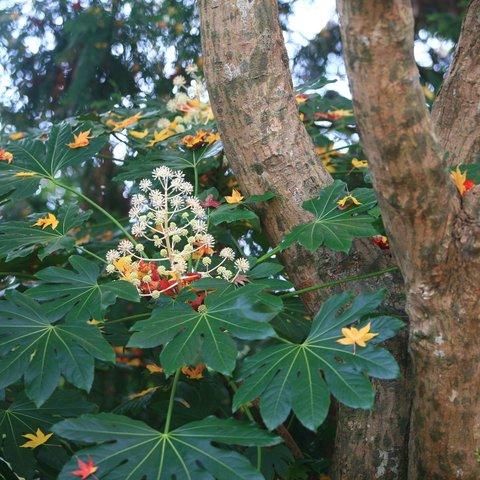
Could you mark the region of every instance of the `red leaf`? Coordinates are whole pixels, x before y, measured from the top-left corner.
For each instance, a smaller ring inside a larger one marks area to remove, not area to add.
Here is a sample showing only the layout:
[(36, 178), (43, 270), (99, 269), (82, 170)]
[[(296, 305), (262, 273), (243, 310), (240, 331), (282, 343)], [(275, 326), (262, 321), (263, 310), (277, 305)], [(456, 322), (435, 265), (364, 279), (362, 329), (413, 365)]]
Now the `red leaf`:
[(82, 461), (83, 460), (77, 459), (78, 469), (71, 472), (71, 475), (78, 477), (82, 480), (86, 480), (89, 476), (94, 474), (98, 470), (98, 466), (95, 465), (92, 458), (88, 457), (87, 463)]
[(475, 183), (472, 180), (468, 179), (466, 179), (463, 185), (465, 189), (465, 192), (468, 191), (474, 187), (475, 187)]
[(212, 194), (209, 194), (202, 203), (201, 201), (200, 204), (203, 208), (216, 208), (220, 206), (221, 204), (222, 203), (216, 200), (215, 200)]

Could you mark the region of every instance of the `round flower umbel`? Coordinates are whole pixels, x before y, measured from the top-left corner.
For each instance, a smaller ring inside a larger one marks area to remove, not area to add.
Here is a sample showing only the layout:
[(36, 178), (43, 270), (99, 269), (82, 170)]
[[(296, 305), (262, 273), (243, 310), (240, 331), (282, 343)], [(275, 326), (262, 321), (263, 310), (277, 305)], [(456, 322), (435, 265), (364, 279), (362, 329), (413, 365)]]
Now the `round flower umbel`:
[[(108, 262), (107, 269), (109, 273), (117, 273), (121, 279), (131, 282), (136, 286), (141, 296), (157, 298), (161, 295), (174, 296), (185, 286), (200, 278), (215, 277), (234, 283), (238, 276), (249, 270), (248, 260), (244, 258), (237, 258), (234, 251), (227, 247), (215, 253), (215, 239), (208, 231), (207, 215), (198, 198), (192, 195), (194, 186), (185, 181), (183, 172), (163, 166), (155, 169), (152, 174), (152, 179), (142, 179), (139, 184), (140, 193), (133, 195), (129, 215), (132, 223), (131, 232), (140, 242), (135, 245), (127, 240), (120, 241), (116, 250), (110, 250), (106, 256)], [(147, 252), (155, 252), (150, 259), (146, 256)]]
[(178, 76), (174, 78), (173, 82), (177, 90), (175, 96), (167, 102), (167, 109), (171, 112), (180, 112), (182, 116), (178, 117), (178, 121), (186, 125), (204, 124), (212, 121), (214, 117), (209, 100), (205, 81), (198, 75), (195, 67), (191, 66), (187, 71), (192, 80), (188, 83), (184, 76)]

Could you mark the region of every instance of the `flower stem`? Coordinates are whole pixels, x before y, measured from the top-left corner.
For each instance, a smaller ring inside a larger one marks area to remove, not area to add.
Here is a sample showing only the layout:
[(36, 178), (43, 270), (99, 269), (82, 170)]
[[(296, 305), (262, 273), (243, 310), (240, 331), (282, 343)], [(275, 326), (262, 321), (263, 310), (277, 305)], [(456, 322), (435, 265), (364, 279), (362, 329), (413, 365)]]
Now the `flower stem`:
[(59, 187), (64, 189), (72, 193), (78, 197), (82, 199), (93, 207), (109, 219), (113, 224), (117, 226), (132, 243), (136, 244), (136, 241), (125, 228), (121, 224), (118, 220), (94, 201), (82, 193), (77, 191), (73, 188), (58, 181), (53, 179), (50, 180)]
[(77, 245), (76, 248), (89, 255), (106, 264), (108, 263), (105, 259), (92, 252), (84, 247)]
[(283, 249), (279, 246), (277, 246), (262, 256), (258, 258), (255, 264), (256, 265), (257, 265), (267, 260), (281, 251)]
[(262, 449), (261, 447), (257, 447), (257, 469), (260, 473), (261, 470), (262, 462)]
[(285, 298), (291, 297), (314, 291), (331, 287), (342, 284), (366, 279), (380, 276), (390, 272), (397, 271), (399, 268), (395, 266), (378, 271), (365, 274), (347, 277), (342, 279), (321, 284), (314, 285), (303, 289), (297, 290), (280, 295), (280, 297)]
[[(250, 408), (245, 405), (241, 406), (241, 408), (247, 417), (251, 422), (256, 424), (256, 422), (250, 409)], [(261, 468), (262, 458), (262, 451), (261, 447), (257, 447), (257, 469), (259, 472)], [(239, 389), (233, 380), (229, 378), (228, 380), (228, 384), (235, 393)]]
[(176, 372), (173, 380), (168, 407), (165, 425), (163, 434), (168, 434), (170, 430), (171, 421), (173, 412), (174, 400), (177, 387), (181, 371), (180, 367)]
[(124, 322), (126, 321), (145, 318), (151, 315), (151, 313), (147, 312), (148, 313), (144, 313), (123, 317), (121, 317), (121, 318), (108, 321), (107, 322), (109, 325), (112, 324)]
[(195, 157), (195, 153), (193, 153), (193, 163), (194, 183), (194, 196), (196, 197), (198, 196), (199, 184), (198, 170), (197, 166), (197, 162)]

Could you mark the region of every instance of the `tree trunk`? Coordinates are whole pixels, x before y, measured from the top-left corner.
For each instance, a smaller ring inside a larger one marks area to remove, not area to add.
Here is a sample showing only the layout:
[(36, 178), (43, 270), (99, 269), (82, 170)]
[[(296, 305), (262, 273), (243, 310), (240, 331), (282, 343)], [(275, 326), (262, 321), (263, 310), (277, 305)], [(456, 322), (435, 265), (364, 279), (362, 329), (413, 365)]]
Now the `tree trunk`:
[[(273, 245), (279, 244), (285, 233), (300, 223), (311, 220), (311, 215), (300, 207), (304, 201), (317, 195), (319, 190), (331, 183), (332, 179), (314, 153), (314, 146), (299, 117), (288, 66), (288, 60), (278, 19), (278, 13), (270, 0), (226, 2), (213, 0), (199, 1), (202, 27), (202, 43), (205, 60), (205, 68), (210, 98), (224, 145), (226, 155), (244, 191), (250, 195), (273, 191), (277, 199), (268, 203), (268, 211), (259, 211), (265, 231)], [(284, 255), (286, 265), (296, 265), (289, 273), (296, 286), (302, 288), (319, 282), (320, 278), (313, 266), (313, 255), (294, 247)], [(314, 301), (317, 295), (313, 294), (308, 297)], [(332, 253), (330, 257), (341, 257)]]
[(449, 165), (457, 165), (461, 163), (472, 163), (480, 161), (480, 110), (479, 106), (480, 92), (480, 1), (471, 1), (467, 10), (461, 33), (452, 64), (433, 107), (432, 116), (440, 143), (447, 153)]
[(370, 411), (355, 410), (339, 405), (339, 417), (332, 470), (332, 479), (337, 480), (373, 480), (377, 479), (402, 480), (407, 479), (408, 429), (410, 410), (408, 378), (410, 379), (409, 364), (406, 346), (407, 340), (407, 332), (402, 332), (400, 337), (388, 342), (387, 347), (395, 357), (401, 368), (401, 377), (398, 381), (390, 382), (374, 382), (377, 393), (374, 410)]
[[(302, 201), (318, 196), (319, 190), (331, 182), (331, 178), (315, 155), (312, 142), (299, 118), (282, 33), (279, 25), (276, 1), (268, 0), (199, 0), (205, 69), (212, 106), (216, 117), (228, 160), (243, 190), (249, 195), (272, 191), (278, 196), (264, 208), (259, 210), (264, 230), (274, 246), (295, 226), (311, 220), (310, 214), (301, 208)], [(371, 412), (339, 410), (335, 479), (372, 479), (395, 480), (405, 478), (406, 458), (406, 444), (410, 403), (404, 379), (376, 384), (377, 395), (375, 409)], [(313, 254), (299, 247), (290, 248), (281, 256), (287, 272), (297, 289), (330, 280), (375, 270), (390, 263), (389, 255), (379, 253), (364, 242), (358, 241), (354, 253), (348, 256), (322, 249)], [(403, 286), (394, 275), (377, 280), (350, 285), (355, 289), (376, 288), (387, 283), (391, 292), (388, 305), (398, 313), (403, 309), (398, 295)], [(311, 314), (316, 311), (325, 295), (332, 291), (325, 291), (302, 298)], [(398, 338), (394, 351), (405, 372), (406, 339)], [(390, 428), (384, 428), (387, 421)]]
[[(468, 50), (478, 44), (478, 0), (473, 1), (468, 11), (460, 47), (452, 71), (453, 76), (445, 83), (444, 92), (455, 92), (453, 98), (439, 100), (435, 114), (440, 133), (447, 134), (446, 119), (454, 121), (451, 136), (461, 135), (461, 141), (451, 141), (449, 137), (438, 140), (424, 101), (413, 56), (413, 17), (410, 0), (363, 1), (337, 0), (345, 56), (362, 143), (367, 154), (385, 225), (406, 284), (407, 306), (411, 324), (409, 344), (414, 366), (414, 400), (410, 426), (408, 479), (477, 480), (480, 476), (477, 452), (480, 445), (480, 376), (478, 372), (480, 345), (475, 340), (480, 310), (478, 298), (480, 274), (480, 186), (460, 197), (449, 177), (449, 164), (464, 162), (463, 155), (472, 155), (478, 145), (479, 130), (465, 125), (465, 120), (478, 115), (478, 96), (470, 101), (469, 96), (478, 89), (478, 80), (468, 75), (469, 87), (460, 88), (460, 76), (468, 61), (471, 69), (478, 68), (478, 52)], [(447, 104), (464, 98), (466, 110)], [(451, 151), (452, 161), (445, 157), (442, 145)], [(476, 39), (469, 38), (474, 32)]]

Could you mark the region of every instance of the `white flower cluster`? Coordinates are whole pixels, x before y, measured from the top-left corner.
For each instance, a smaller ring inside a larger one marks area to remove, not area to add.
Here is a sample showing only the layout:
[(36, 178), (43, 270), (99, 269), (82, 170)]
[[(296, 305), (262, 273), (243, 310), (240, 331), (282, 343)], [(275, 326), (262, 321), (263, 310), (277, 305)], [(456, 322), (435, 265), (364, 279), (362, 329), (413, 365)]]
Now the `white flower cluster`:
[[(132, 235), (140, 241), (135, 245), (128, 240), (122, 240), (116, 250), (110, 250), (106, 256), (108, 264), (106, 271), (119, 273), (120, 277), (136, 285), (141, 295), (157, 298), (162, 293), (172, 293), (194, 279), (209, 277), (221, 278), (234, 283), (241, 274), (249, 271), (249, 261), (244, 258), (236, 258), (235, 252), (230, 248), (223, 248), (218, 254), (214, 254), (215, 239), (208, 231), (207, 215), (198, 198), (192, 195), (194, 187), (185, 180), (183, 172), (163, 166), (155, 169), (152, 173), (152, 179), (144, 179), (140, 181), (139, 188), (141, 192), (132, 196), (129, 215), (132, 225), (131, 229)], [(148, 258), (145, 253), (145, 241), (151, 244), (149, 251), (156, 251), (154, 258)]]
[(197, 75), (197, 68), (195, 64), (191, 64), (186, 67), (186, 73), (192, 78), (189, 84), (185, 77), (181, 75), (175, 77), (173, 81), (176, 91), (174, 97), (167, 102), (167, 109), (171, 112), (180, 112), (184, 115), (175, 119), (180, 124), (187, 124), (191, 125), (200, 124), (205, 124), (213, 119), (213, 113), (209, 101), (208, 93), (204, 79)]

